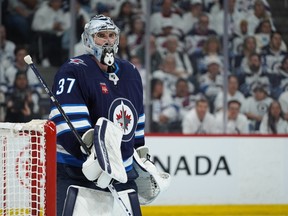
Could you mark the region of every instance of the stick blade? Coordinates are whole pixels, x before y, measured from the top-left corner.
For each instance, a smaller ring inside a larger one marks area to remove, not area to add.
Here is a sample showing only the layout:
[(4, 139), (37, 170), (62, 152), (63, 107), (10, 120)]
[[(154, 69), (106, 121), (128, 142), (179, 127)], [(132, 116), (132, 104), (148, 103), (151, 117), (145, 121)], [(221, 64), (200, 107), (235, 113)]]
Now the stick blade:
[(33, 62), (32, 59), (30, 55), (28, 55), (24, 57), (24, 61), (29, 65), (34, 63)]

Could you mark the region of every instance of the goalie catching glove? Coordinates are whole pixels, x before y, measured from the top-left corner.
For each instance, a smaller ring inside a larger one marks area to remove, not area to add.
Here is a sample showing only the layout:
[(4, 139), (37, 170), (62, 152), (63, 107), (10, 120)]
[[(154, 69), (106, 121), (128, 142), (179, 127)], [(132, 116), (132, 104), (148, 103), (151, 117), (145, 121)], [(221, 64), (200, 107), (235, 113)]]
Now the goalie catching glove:
[[(95, 182), (98, 187), (103, 188), (107, 188), (110, 183), (114, 179), (122, 183), (127, 183), (127, 176), (123, 162), (120, 148), (122, 140), (123, 132), (121, 128), (117, 127), (114, 123), (107, 119), (102, 117), (103, 118), (99, 118), (94, 128), (89, 130), (83, 134), (82, 139), (89, 149), (91, 147), (91, 153), (83, 164), (82, 167), (82, 171), (86, 178), (91, 181)], [(80, 149), (83, 151), (83, 148)]]
[(171, 181), (171, 175), (165, 172), (159, 172), (154, 164), (150, 159), (149, 151), (148, 147), (144, 146), (143, 146), (135, 150), (133, 156), (135, 161), (134, 166), (139, 175), (139, 176), (135, 181), (137, 185), (138, 189), (138, 196), (140, 204), (144, 205), (147, 204), (151, 203), (160, 193), (161, 192), (165, 191), (169, 186)]

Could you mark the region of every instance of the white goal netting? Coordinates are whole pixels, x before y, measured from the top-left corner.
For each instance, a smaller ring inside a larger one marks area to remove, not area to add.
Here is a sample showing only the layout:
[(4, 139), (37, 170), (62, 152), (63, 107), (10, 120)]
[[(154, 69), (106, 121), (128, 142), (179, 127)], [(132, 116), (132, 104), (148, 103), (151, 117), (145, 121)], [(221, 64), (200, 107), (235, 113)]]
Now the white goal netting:
[[(52, 135), (54, 129), (47, 125), (47, 121), (43, 120), (34, 120), (28, 123), (0, 123), (0, 160), (1, 164), (0, 169), (0, 215), (47, 215), (47, 209), (48, 195), (47, 191), (49, 190), (47, 180), (49, 173), (47, 173), (47, 165), (51, 165), (52, 171), (54, 168), (55, 158), (49, 158), (47, 151), (48, 144), (51, 146), (56, 144), (50, 143), (49, 137), (53, 139)], [(51, 131), (52, 129), (52, 134), (48, 135)], [(50, 182), (51, 175), (48, 179)]]

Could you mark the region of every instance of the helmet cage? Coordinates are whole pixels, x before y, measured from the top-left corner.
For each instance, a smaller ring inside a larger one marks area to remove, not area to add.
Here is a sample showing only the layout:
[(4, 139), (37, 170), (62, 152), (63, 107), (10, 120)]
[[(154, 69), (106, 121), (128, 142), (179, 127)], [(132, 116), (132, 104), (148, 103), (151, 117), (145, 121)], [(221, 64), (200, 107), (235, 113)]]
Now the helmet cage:
[[(116, 54), (118, 50), (119, 40), (119, 35), (120, 31), (119, 29), (109, 17), (105, 17), (104, 15), (97, 15), (93, 17), (92, 17), (90, 21), (86, 24), (84, 28), (84, 32), (82, 34), (82, 41), (85, 48), (87, 52), (95, 56), (97, 60), (101, 62), (102, 55), (104, 50), (112, 50), (114, 55)], [(115, 33), (116, 34), (116, 38), (114, 44), (112, 45), (105, 43), (105, 44), (100, 46), (100, 45), (95, 44), (94, 39), (95, 34), (96, 34), (103, 31), (111, 31)]]

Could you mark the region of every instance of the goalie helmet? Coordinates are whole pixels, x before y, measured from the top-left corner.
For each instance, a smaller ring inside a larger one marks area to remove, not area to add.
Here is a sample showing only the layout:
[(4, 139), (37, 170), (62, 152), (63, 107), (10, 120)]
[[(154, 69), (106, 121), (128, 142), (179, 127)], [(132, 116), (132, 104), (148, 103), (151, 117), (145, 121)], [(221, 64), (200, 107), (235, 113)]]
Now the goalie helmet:
[[(119, 29), (110, 18), (103, 15), (97, 15), (93, 17), (92, 17), (90, 21), (85, 25), (84, 30), (81, 37), (82, 37), (82, 42), (87, 52), (95, 56), (98, 61), (109, 66), (113, 65), (114, 61), (114, 55), (118, 52), (119, 36), (120, 31)], [(103, 31), (111, 31), (115, 33), (116, 37), (114, 44), (104, 43), (106, 44), (100, 45), (95, 44), (94, 40), (94, 36), (98, 33), (101, 32), (105, 32)]]

